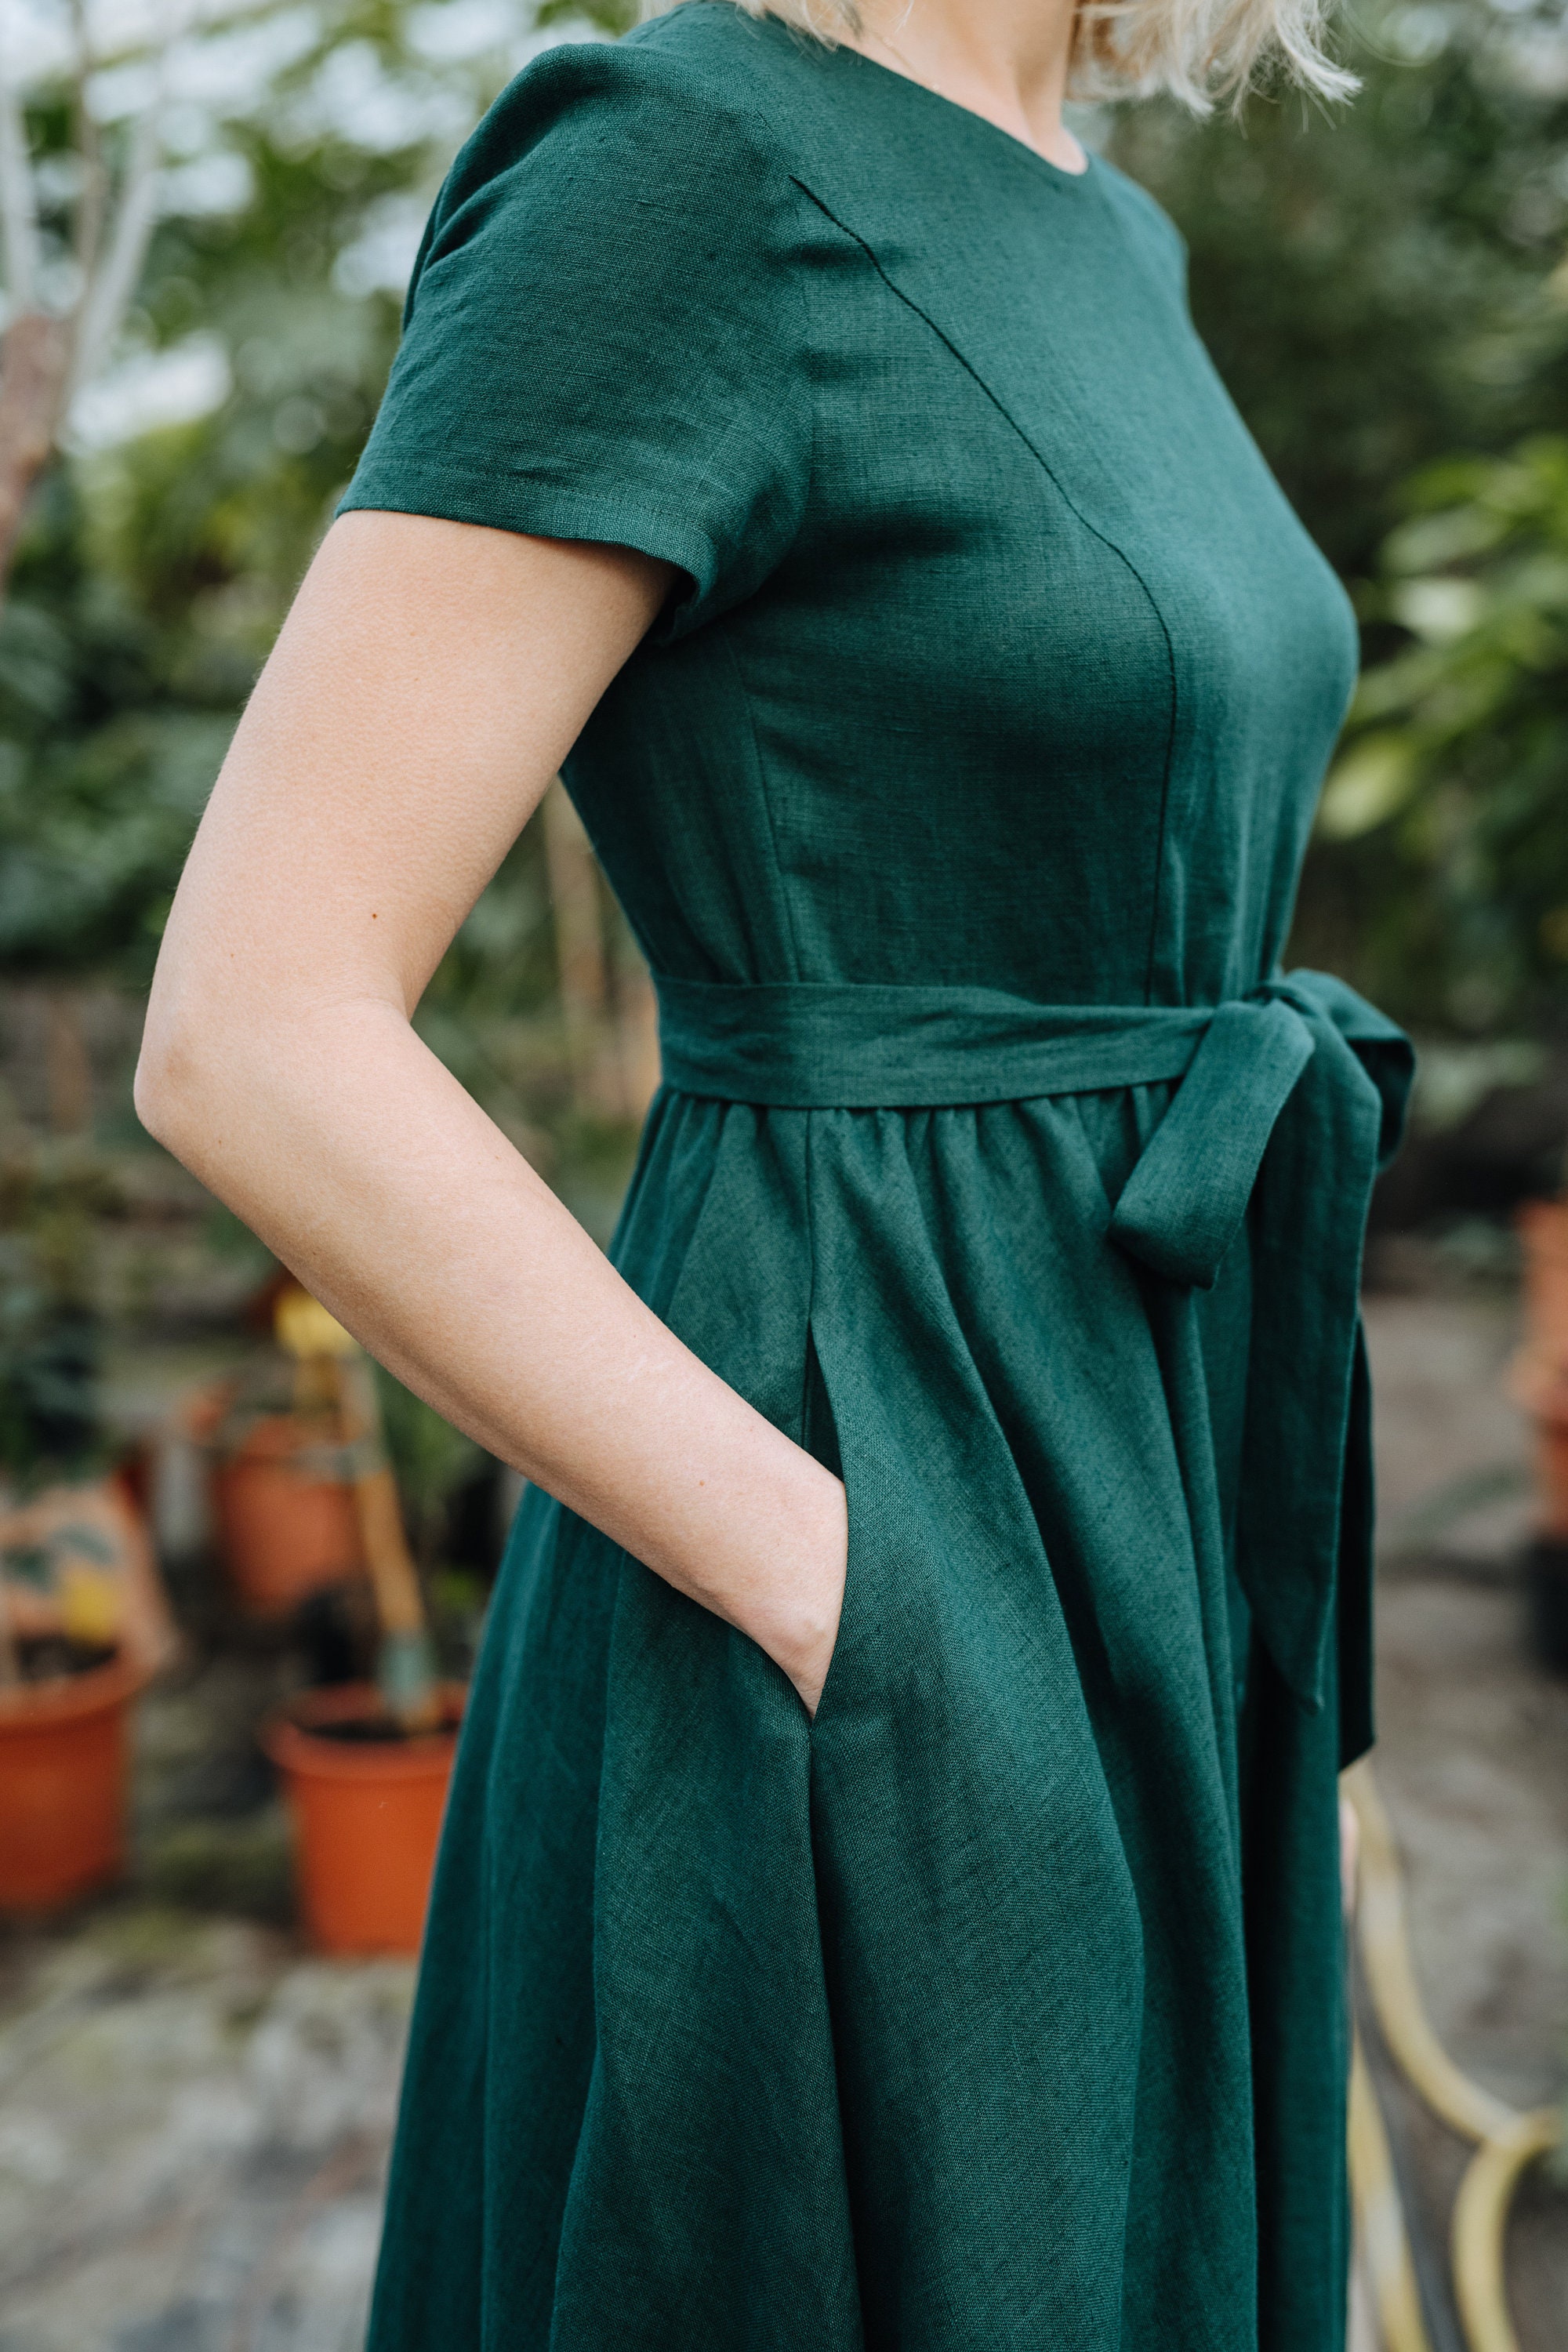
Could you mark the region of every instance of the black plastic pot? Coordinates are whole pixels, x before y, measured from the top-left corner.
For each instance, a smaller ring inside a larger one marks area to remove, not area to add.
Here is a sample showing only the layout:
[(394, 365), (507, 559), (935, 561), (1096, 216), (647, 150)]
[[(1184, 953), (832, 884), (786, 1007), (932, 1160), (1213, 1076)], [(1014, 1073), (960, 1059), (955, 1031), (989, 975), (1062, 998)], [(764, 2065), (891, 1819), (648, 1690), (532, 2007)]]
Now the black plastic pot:
[(1568, 1675), (1568, 1541), (1540, 1537), (1530, 1543), (1524, 1559), (1531, 1637), (1537, 1654), (1552, 1671)]

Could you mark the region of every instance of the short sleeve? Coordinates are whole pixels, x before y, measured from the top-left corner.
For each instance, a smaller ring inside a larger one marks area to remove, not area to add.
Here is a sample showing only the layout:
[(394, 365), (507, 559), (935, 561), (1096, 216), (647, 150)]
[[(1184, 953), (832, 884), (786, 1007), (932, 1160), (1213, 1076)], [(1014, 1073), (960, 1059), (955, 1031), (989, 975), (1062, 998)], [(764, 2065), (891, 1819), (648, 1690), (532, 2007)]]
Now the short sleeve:
[(458, 158), (428, 223), (405, 307), (403, 338), (374, 429), (342, 506), (427, 514), (539, 535), (626, 544), (669, 562), (689, 575), (691, 590), (667, 614), (659, 634), (676, 635), (750, 594), (786, 552), (799, 524), (810, 471), (811, 415), (803, 300), (790, 233), (800, 198), (763, 124), (710, 95), (699, 72), (636, 43), (574, 45), (550, 52), (508, 88)]

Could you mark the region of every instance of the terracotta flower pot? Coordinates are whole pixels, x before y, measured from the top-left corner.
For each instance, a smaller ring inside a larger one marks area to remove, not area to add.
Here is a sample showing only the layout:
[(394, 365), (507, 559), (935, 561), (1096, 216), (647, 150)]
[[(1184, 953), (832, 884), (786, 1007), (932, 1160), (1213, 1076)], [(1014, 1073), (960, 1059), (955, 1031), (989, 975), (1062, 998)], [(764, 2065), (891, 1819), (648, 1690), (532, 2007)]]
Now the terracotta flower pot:
[(400, 1739), (352, 1736), (356, 1727), (371, 1728), (385, 1713), (380, 1696), (371, 1685), (342, 1685), (308, 1694), (264, 1727), (261, 1744), (284, 1775), (294, 1825), (297, 1880), (304, 1926), (318, 1949), (342, 1955), (416, 1954), (422, 1936), (437, 1843), (465, 1696), (460, 1686), (447, 1685), (442, 1693), (447, 1727), (433, 1734)]
[(1517, 1223), (1525, 1252), (1525, 1303), (1532, 1336), (1556, 1345), (1568, 1355), (1568, 1201), (1539, 1201), (1524, 1203), (1518, 1212)]
[(363, 1554), (353, 1486), (345, 1480), (321, 1476), (319, 1467), (321, 1443), (287, 1413), (257, 1421), (235, 1452), (220, 1461), (213, 1475), (213, 1505), (224, 1561), (237, 1598), (250, 1614), (262, 1618), (286, 1618), (309, 1594), (363, 1572)]
[(1524, 1247), (1525, 1339), (1510, 1368), (1510, 1391), (1535, 1421), (1539, 1531), (1547, 1538), (1568, 1539), (1568, 1202), (1539, 1202), (1526, 1204), (1519, 1213), (1518, 1226)]
[(128, 1706), (149, 1676), (145, 1664), (120, 1657), (80, 1674), (0, 1689), (0, 1909), (44, 1912), (59, 1906), (119, 1874), (123, 1867), (129, 1753)]
[(1537, 1524), (1541, 1533), (1561, 1544), (1568, 1541), (1568, 1423), (1542, 1419), (1536, 1430), (1535, 1465), (1537, 1494)]

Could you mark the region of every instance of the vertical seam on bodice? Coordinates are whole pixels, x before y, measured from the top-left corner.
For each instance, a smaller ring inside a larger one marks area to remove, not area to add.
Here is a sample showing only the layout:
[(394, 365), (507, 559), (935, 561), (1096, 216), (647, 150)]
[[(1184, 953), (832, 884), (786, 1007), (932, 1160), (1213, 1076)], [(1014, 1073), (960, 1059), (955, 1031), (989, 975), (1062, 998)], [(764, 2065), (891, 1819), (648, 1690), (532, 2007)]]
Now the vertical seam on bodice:
[[(812, 328), (811, 278), (798, 265), (791, 270), (802, 321), (802, 369), (807, 387), (809, 432), (805, 477), (801, 496), (796, 537), (809, 509), (816, 478), (818, 437), (817, 372), (814, 364), (814, 344)], [(809, 194), (793, 173), (784, 173), (785, 184), (797, 199)]]
[(889, 276), (873, 247), (805, 183), (796, 178), (794, 184), (827, 220), (859, 248), (888, 291), (930, 330), (1028, 451), (1080, 525), (1125, 567), (1145, 597), (1158, 625), (1166, 653), (1170, 682), (1170, 706), (1166, 745), (1162, 775), (1159, 822), (1155, 838), (1152, 902), (1145, 971), (1144, 1001), (1151, 999), (1162, 906), (1164, 853), (1178, 717), (1178, 680), (1174, 648), (1166, 619), (1149, 583), (1131, 556), (1082, 510), (1047, 459), (987, 381), (934, 319)]
[(1162, 776), (1158, 823), (1155, 835), (1154, 868), (1149, 934), (1145, 969), (1144, 1001), (1147, 1005), (1152, 1000), (1154, 971), (1163, 906), (1165, 847), (1177, 727), (1177, 694), (1174, 652), (1163, 615), (1154, 604), (1166, 645), (1172, 675), (1172, 696), (1169, 730)]
[[(772, 845), (793, 981), (803, 976), (790, 877), (782, 857), (777, 823), (757, 728), (753, 703), (729, 626), (730, 615), (725, 612), (711, 625), (727, 658), (743, 711), (758, 793)], [(816, 376), (810, 363), (813, 345), (808, 289), (802, 272), (797, 267), (789, 272), (801, 318), (800, 350), (808, 398), (809, 436), (805, 477), (798, 504), (796, 535), (808, 509), (816, 469), (817, 418)], [(795, 200), (811, 194), (787, 169), (783, 173), (784, 186)], [(752, 118), (770, 136), (773, 135), (760, 112)]]
[(816, 1134), (816, 1114), (808, 1109), (805, 1115), (804, 1163), (807, 1269), (805, 1328), (806, 1343), (802, 1365), (799, 1444), (808, 1445), (810, 1437), (809, 1416), (810, 1371), (815, 1349), (814, 1323), (817, 1282), (817, 1252), (813, 1181), (813, 1157)]
[(779, 890), (791, 968), (789, 979), (799, 982), (802, 972), (790, 875), (783, 858), (774, 809), (756, 725), (752, 700), (730, 630), (727, 614), (712, 625), (730, 667), (743, 711), (758, 794), (773, 850), (773, 866), (779, 879)]

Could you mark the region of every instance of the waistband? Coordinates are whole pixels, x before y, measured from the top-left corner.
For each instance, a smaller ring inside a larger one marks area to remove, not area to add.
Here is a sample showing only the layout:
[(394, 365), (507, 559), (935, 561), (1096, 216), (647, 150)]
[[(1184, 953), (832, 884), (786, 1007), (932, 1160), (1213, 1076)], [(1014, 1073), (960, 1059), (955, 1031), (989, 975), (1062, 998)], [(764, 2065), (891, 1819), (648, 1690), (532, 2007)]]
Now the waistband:
[(815, 983), (730, 985), (661, 979), (657, 982), (664, 1080), (683, 1091), (777, 1108), (935, 1108), (1099, 1089), (1183, 1076), (1215, 1008), (1129, 1008), (1105, 1005), (1047, 1006), (984, 987)]
[[(699, 1096), (781, 1108), (915, 1108), (987, 1104), (1179, 1079), (1184, 1081), (1130, 1179), (1112, 1218), (1111, 1237), (1170, 1278), (1207, 1286), (1245, 1210), (1270, 1134), (1309, 1061), (1327, 1044), (1340, 1091), (1373, 1093), (1349, 1046), (1409, 1056), (1403, 1033), (1333, 976), (1305, 970), (1273, 975), (1247, 996), (1205, 1007), (1047, 1006), (986, 988), (812, 983), (725, 984), (658, 979), (663, 1082)], [(1376, 1153), (1394, 1148), (1404, 1094), (1380, 1108)]]
[(1320, 1700), (1337, 1562), (1365, 1215), (1376, 1171), (1397, 1145), (1415, 1060), (1407, 1038), (1375, 1008), (1331, 974), (1277, 971), (1247, 995), (1205, 1007), (1046, 1006), (985, 988), (803, 983), (731, 985), (657, 978), (665, 1085), (698, 1096), (783, 1109), (905, 1109), (975, 1106), (1180, 1080), (1110, 1215), (1106, 1238), (1166, 1281), (1191, 1288), (1209, 1286), (1250, 1210), (1255, 1228), (1252, 1362), (1237, 1540), (1239, 1567), (1263, 1634), (1286, 1680), (1309, 1705)]

